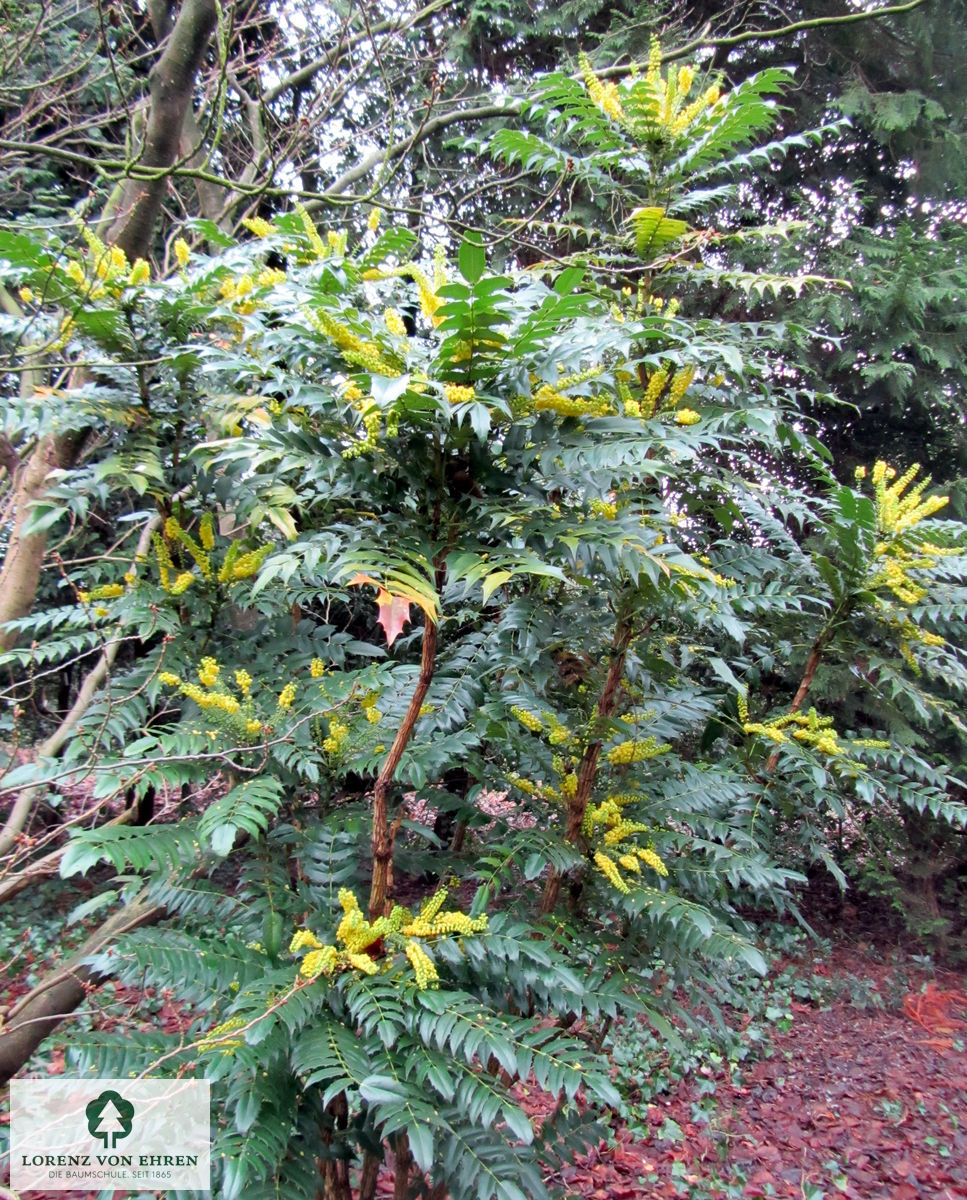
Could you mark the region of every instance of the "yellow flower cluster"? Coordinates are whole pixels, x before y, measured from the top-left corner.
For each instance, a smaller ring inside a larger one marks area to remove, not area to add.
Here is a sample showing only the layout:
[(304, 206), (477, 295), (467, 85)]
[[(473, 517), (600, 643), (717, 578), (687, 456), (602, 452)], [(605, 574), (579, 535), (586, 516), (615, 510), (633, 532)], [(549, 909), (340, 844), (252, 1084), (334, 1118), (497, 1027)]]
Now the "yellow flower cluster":
[(402, 317), (396, 309), (392, 308), (387, 308), (383, 315), (384, 322), (389, 332), (397, 336), (402, 337), (406, 336), (406, 328)]
[(617, 503), (602, 500), (597, 498), (592, 498), (589, 503), (590, 511), (594, 515), (603, 517), (608, 520), (615, 520), (617, 515)]
[(362, 412), (362, 422), (364, 435), (342, 451), (342, 457), (347, 460), (353, 459), (370, 450), (375, 448), (378, 443), (382, 427), (382, 419), (380, 411), (376, 406), (372, 405)]
[[(212, 714), (224, 713), (228, 720), (222, 719), (222, 723), (231, 736), (241, 739), (255, 737), (263, 731), (262, 722), (254, 715), (251, 702), (248, 698), (252, 680), (247, 670), (241, 669), (234, 671), (235, 681), (245, 704), (226, 692), (213, 690), (222, 670), (214, 657), (206, 656), (198, 664), (198, 676), (203, 686), (183, 680), (175, 673), (166, 671), (159, 674), (159, 682), (168, 687), (177, 688), (182, 695), (196, 703), (201, 708)], [(210, 736), (215, 737), (214, 731), (210, 731)]]
[(222, 710), (230, 716), (237, 714), (240, 709), (239, 701), (235, 698), (226, 693), (206, 690), (194, 683), (183, 681), (175, 673), (165, 672), (158, 677), (166, 686), (177, 687), (181, 693), (204, 709), (215, 709)]
[(231, 1055), (235, 1049), (243, 1044), (243, 1040), (239, 1038), (227, 1038), (224, 1036), (248, 1024), (247, 1018), (235, 1016), (209, 1030), (205, 1037), (199, 1041), (197, 1046), (199, 1053), (206, 1052), (213, 1049), (220, 1050), (222, 1054)]
[(608, 762), (614, 765), (627, 765), (651, 759), (663, 754), (671, 750), (671, 745), (667, 743), (659, 744), (653, 736), (640, 740), (631, 740), (620, 743), (610, 749), (605, 756)]
[(696, 424), (701, 421), (701, 415), (696, 411), (686, 407), (682, 407), (675, 413), (675, 419), (677, 423), (684, 426), (688, 426)]
[(445, 383), (443, 386), (443, 392), (445, 397), (450, 404), (458, 404), (468, 402), (474, 399), (476, 394), (473, 386), (469, 385), (461, 385), (453, 383)]
[[(877, 525), (883, 539), (875, 545), (876, 566), (868, 581), (869, 590), (886, 589), (903, 604), (908, 606), (920, 603), (928, 594), (928, 588), (910, 573), (916, 571), (930, 572), (935, 568), (940, 557), (961, 552), (955, 548), (943, 548), (927, 542), (911, 547), (905, 536), (917, 525), (948, 504), (948, 497), (935, 495), (923, 497), (930, 480), (929, 475), (907, 491), (919, 471), (919, 464), (915, 464), (899, 478), (895, 470), (880, 459), (872, 468)], [(913, 656), (911, 646), (912, 640), (931, 645), (927, 634), (904, 635), (900, 652), (914, 671), (919, 674), (920, 668)], [(857, 469), (857, 480), (865, 478), (865, 469)]]
[(199, 538), (202, 548), (206, 551), (211, 551), (214, 547), (214, 519), (212, 513), (206, 511), (201, 518), (199, 529)]
[[(769, 722), (751, 722), (743, 719), (742, 730), (748, 734), (757, 734), (768, 739), (778, 746), (787, 743), (790, 737), (830, 757), (845, 756), (852, 747), (889, 748), (889, 743), (870, 739), (860, 739), (850, 743), (841, 743), (834, 727), (832, 717), (822, 717), (813, 706), (807, 713), (788, 713)], [(740, 719), (743, 711), (740, 703)], [(748, 715), (747, 703), (744, 711)]]
[[(90, 264), (90, 276), (78, 260), (70, 260), (62, 268), (70, 281), (85, 291), (88, 299), (98, 300), (110, 292), (116, 296), (126, 288), (140, 286), (150, 280), (150, 267), (146, 260), (138, 258), (131, 267), (124, 251), (118, 246), (107, 246), (85, 223), (80, 222), (80, 231), (88, 247)], [(34, 301), (34, 294), (28, 286), (20, 289), (20, 297), (26, 304)], [(62, 325), (62, 340), (66, 345), (66, 338), (72, 327), (71, 322)]]
[(285, 271), (279, 268), (265, 267), (259, 274), (256, 279), (257, 284), (261, 287), (275, 287), (285, 282), (287, 277)]
[(648, 69), (644, 78), (634, 78), (629, 86), (621, 90), (612, 82), (601, 81), (594, 75), (586, 56), (581, 56), (580, 63), (586, 88), (591, 101), (613, 121), (626, 129), (639, 142), (655, 139), (673, 141), (681, 137), (704, 112), (714, 106), (720, 98), (720, 89), (713, 84), (692, 101), (687, 100), (695, 84), (695, 69), (689, 65), (673, 68), (664, 76), (661, 69), (662, 56), (659, 42), (653, 37), (651, 44)]
[(332, 717), (329, 723), (329, 735), (323, 740), (322, 747), (327, 754), (334, 755), (339, 754), (349, 734), (349, 726)]
[(82, 591), (78, 592), (78, 598), (84, 603), (106, 599), (112, 599), (123, 595), (126, 589), (122, 584), (114, 583), (97, 586), (90, 591)]
[(297, 687), (296, 683), (291, 681), (283, 687), (277, 701), (277, 707), (281, 710), (286, 710), (290, 708), (296, 695)]
[(233, 541), (229, 546), (222, 565), (217, 577), (219, 583), (223, 584), (252, 577), (257, 573), (262, 563), (272, 549), (271, 544), (267, 544), (253, 551), (242, 552), (241, 542)]
[(396, 267), (387, 267), (368, 269), (362, 273), (363, 280), (372, 281), (391, 278), (408, 277), (416, 284), (420, 300), (422, 314), (437, 327), (443, 319), (435, 314), (443, 301), (436, 294), (436, 290), (446, 282), (446, 275), (442, 258), (442, 247), (435, 257), (434, 279), (433, 283), (423, 270), (414, 263), (409, 263)]
[(640, 406), (640, 414), (643, 419), (650, 418), (657, 411), (659, 400), (666, 386), (670, 373), (670, 365), (666, 363), (650, 376)]
[(930, 484), (930, 476), (925, 477), (904, 496), (905, 491), (921, 469), (917, 463), (897, 479), (895, 470), (880, 459), (872, 469), (872, 479), (874, 486), (878, 528), (885, 535), (897, 536), (910, 529), (945, 506), (949, 502), (949, 497), (934, 495), (923, 499), (923, 493)]
[(381, 210), (377, 208), (372, 208), (367, 219), (367, 227), (371, 232), (375, 232), (379, 229), (381, 222)]
[(580, 54), (579, 62), (586, 87), (591, 99), (610, 119), (619, 124), (624, 123), (625, 115), (621, 105), (618, 89), (614, 82), (603, 82), (594, 75), (590, 62), (585, 54)]
[(561, 745), (571, 741), (571, 733), (567, 726), (562, 723), (554, 713), (546, 713), (545, 718), (548, 729), (548, 740), (551, 745)]
[(184, 270), (191, 258), (191, 250), (189, 245), (184, 238), (177, 238), (173, 245), (174, 252), (180, 268)]
[(545, 728), (541, 718), (518, 706), (512, 706), (511, 713), (527, 728), (533, 732), (540, 732)]
[(594, 365), (579, 372), (563, 376), (554, 384), (545, 383), (537, 389), (533, 397), (533, 407), (535, 411), (552, 410), (565, 417), (602, 416), (613, 411), (612, 401), (606, 396), (591, 397), (583, 396), (574, 397), (563, 394), (570, 388), (580, 385), (601, 374), (603, 370), (602, 365)]
[(325, 258), (329, 253), (329, 248), (322, 239), (311, 217), (303, 204), (296, 202), (294, 207), (302, 225), (303, 231), (311, 249), (317, 258)]
[(340, 349), (346, 361), (359, 366), (373, 374), (395, 378), (401, 374), (399, 368), (382, 357), (378, 346), (374, 342), (366, 341), (324, 309), (304, 310), (310, 324), (331, 341)]
[(420, 941), (454, 934), (465, 936), (481, 932), (488, 926), (486, 916), (474, 919), (459, 911), (441, 911), (447, 895), (446, 889), (441, 889), (425, 902), (415, 919), (404, 907), (395, 906), (389, 916), (381, 916), (371, 923), (362, 913), (355, 895), (348, 889), (340, 889), (338, 896), (343, 914), (336, 931), (336, 940), (343, 948), (324, 944), (308, 929), (297, 930), (291, 939), (289, 950), (292, 955), (305, 953), (298, 973), (307, 978), (315, 978), (321, 974), (331, 976), (337, 968), (352, 968), (371, 975), (379, 970), (377, 960), (369, 953), (378, 943), (386, 950), (401, 948), (412, 967), (418, 988), (433, 987), (438, 981), (438, 972)]
[(323, 676), (325, 672), (325, 667), (323, 661), (317, 657), (316, 657), (311, 660), (309, 669), (311, 678), (319, 678)]
[(667, 405), (669, 409), (676, 408), (680, 405), (694, 378), (696, 370), (693, 364), (682, 368), (674, 374), (668, 392)]
[(262, 239), (271, 235), (277, 232), (276, 228), (271, 223), (260, 217), (253, 217), (251, 218), (244, 218), (241, 223), (246, 228), (258, 239)]
[(419, 990), (424, 990), (438, 983), (439, 977), (434, 964), (421, 945), (412, 939), (406, 943), (405, 954), (413, 969), (416, 983)]
[(600, 831), (604, 831), (601, 843), (592, 856), (595, 865), (618, 890), (626, 894), (630, 889), (621, 875), (619, 868), (636, 875), (640, 874), (640, 863), (644, 863), (662, 877), (668, 876), (668, 868), (652, 847), (641, 847), (631, 840), (638, 833), (647, 832), (649, 826), (625, 819), (622, 810), (626, 805), (643, 799), (639, 794), (611, 794), (600, 804), (588, 806), (582, 822), (582, 834), (591, 841)]
[[(168, 541), (179, 544), (184, 548), (199, 570), (203, 579), (209, 581), (214, 578), (209, 555), (206, 549), (183, 528), (176, 517), (170, 515), (166, 520), (164, 528), (164, 540), (155, 534), (154, 542), (159, 566), (159, 575), (163, 589), (175, 595), (181, 594), (196, 580), (191, 570), (181, 572), (173, 584), (169, 584), (169, 573), (174, 569), (172, 557), (167, 545)], [(203, 535), (213, 541), (213, 536), (210, 525)]]
[[(337, 964), (339, 955), (334, 946), (324, 946), (320, 944), (318, 949), (314, 949), (304, 956), (299, 969), (299, 974), (306, 978), (312, 979), (321, 974), (331, 975)], [(375, 964), (369, 959), (370, 964), (375, 968)]]
[(627, 894), (630, 890), (628, 885), (622, 877), (617, 865), (613, 859), (602, 851), (596, 851), (593, 856), (593, 862), (618, 891)]
[(201, 683), (210, 688), (214, 687), (221, 668), (213, 657), (207, 656), (201, 659), (199, 667), (198, 674)]

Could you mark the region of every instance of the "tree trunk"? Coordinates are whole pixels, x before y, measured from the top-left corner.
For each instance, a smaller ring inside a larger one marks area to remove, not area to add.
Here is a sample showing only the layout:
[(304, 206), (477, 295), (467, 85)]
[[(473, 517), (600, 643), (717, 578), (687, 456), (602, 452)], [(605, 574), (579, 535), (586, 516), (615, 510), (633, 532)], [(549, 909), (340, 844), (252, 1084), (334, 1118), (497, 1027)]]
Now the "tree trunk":
[[(59, 435), (50, 434), (41, 437), (33, 451), (15, 474), (12, 502), (13, 522), (0, 575), (0, 625), (27, 615), (32, 607), (46, 550), (46, 532), (25, 533), (21, 532), (34, 503), (45, 495), (47, 478), (52, 470), (72, 467), (83, 435), (73, 432)], [(8, 650), (17, 640), (16, 633), (0, 629), (0, 650)]]
[(59, 968), (19, 1000), (5, 1013), (0, 1012), (0, 1087), (4, 1084), (25, 1064), (44, 1038), (81, 1004), (89, 987), (100, 982), (100, 976), (82, 961), (118, 935), (157, 921), (164, 913), (164, 907), (137, 900), (121, 911), (112, 915), (84, 942), (63, 967)]
[[(106, 240), (122, 248), (130, 261), (149, 256), (153, 231), (167, 186), (167, 172), (176, 161), (186, 115), (190, 109), (195, 81), (216, 25), (216, 0), (185, 0), (162, 53), (151, 74), (151, 100), (144, 142), (137, 166), (156, 169), (152, 179), (129, 179), (119, 203), (116, 215)], [(85, 435), (75, 430), (64, 434), (43, 436), (21, 469), (13, 500), (14, 519), (0, 576), (0, 651), (12, 645), (12, 634), (2, 632), (3, 623), (27, 615), (33, 606), (47, 542), (45, 532), (23, 535), (21, 529), (33, 502), (43, 498), (50, 471), (71, 467)]]
[(163, 52), (151, 73), (150, 109), (138, 167), (155, 170), (151, 178), (130, 178), (118, 207), (118, 215), (108, 234), (107, 241), (123, 249), (129, 260), (148, 257), (155, 225), (168, 184), (168, 171), (177, 159), (186, 115), (191, 107), (195, 80), (216, 26), (217, 15), (214, 0), (184, 0)]

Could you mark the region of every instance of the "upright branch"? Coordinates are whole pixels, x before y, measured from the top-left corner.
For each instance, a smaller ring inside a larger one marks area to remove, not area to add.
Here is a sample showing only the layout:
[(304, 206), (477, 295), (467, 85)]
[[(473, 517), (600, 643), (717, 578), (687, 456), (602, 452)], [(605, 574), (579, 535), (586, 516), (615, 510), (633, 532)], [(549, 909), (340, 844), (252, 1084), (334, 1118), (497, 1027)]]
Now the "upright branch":
[(372, 836), (373, 872), (369, 904), (369, 920), (374, 921), (384, 913), (391, 883), (395, 828), (391, 828), (388, 815), (388, 801), (391, 785), (403, 753), (411, 738), (432, 681), (436, 658), (438, 631), (436, 622), (427, 613), (425, 617), (420, 672), (406, 712), (375, 783), (373, 797)]
[[(623, 676), (628, 649), (633, 636), (633, 627), (629, 614), (620, 617), (616, 625), (609, 654), (610, 664), (605, 684), (597, 704), (593, 739), (586, 746), (578, 768), (576, 790), (568, 802), (566, 813), (565, 838), (570, 844), (577, 844), (580, 837), (582, 824), (593, 790), (603, 743), (600, 736), (602, 723), (613, 714), (618, 690)], [(554, 909), (559, 895), (561, 876), (560, 872), (552, 870), (547, 880), (540, 912), (547, 914)]]

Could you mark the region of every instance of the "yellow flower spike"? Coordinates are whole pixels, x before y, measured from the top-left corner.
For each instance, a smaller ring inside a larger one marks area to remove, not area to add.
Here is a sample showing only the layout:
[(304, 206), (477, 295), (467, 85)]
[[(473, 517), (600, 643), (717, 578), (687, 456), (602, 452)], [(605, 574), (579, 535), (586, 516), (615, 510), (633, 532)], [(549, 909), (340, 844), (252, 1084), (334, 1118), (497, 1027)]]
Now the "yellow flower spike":
[(517, 706), (512, 706), (511, 712), (524, 726), (533, 732), (539, 732), (543, 730), (544, 726), (542, 720), (537, 716)]
[(657, 408), (659, 398), (667, 382), (671, 367), (664, 363), (650, 378), (641, 403), (641, 412), (645, 418), (653, 416)]
[(285, 271), (278, 268), (267, 267), (258, 274), (256, 281), (260, 287), (275, 287), (285, 282), (287, 277)]
[(248, 671), (243, 668), (235, 671), (234, 676), (236, 684), (243, 696), (248, 696), (252, 682), (252, 678)]
[(295, 698), (297, 687), (295, 682), (289, 682), (283, 689), (278, 698), (277, 705), (278, 709), (286, 710), (290, 708)]
[(183, 594), (194, 581), (195, 578), (191, 572), (183, 572), (177, 576), (171, 585), (170, 592), (174, 597)]
[(191, 250), (187, 242), (182, 238), (177, 238), (173, 245), (174, 252), (180, 268), (184, 269), (190, 260), (191, 256)]
[(423, 920), (430, 921), (440, 912), (447, 898), (448, 888), (441, 888), (422, 904), (419, 913), (419, 918)]
[(608, 762), (614, 765), (627, 765), (651, 759), (672, 750), (669, 743), (658, 744), (652, 736), (639, 741), (632, 740), (621, 743), (611, 748), (605, 756)]
[(615, 861), (601, 851), (595, 851), (593, 861), (598, 868), (619, 892), (626, 894), (631, 890), (622, 877)]
[(390, 332), (395, 335), (401, 337), (406, 336), (406, 328), (402, 317), (396, 309), (391, 308), (387, 308), (384, 313), (383, 317), (385, 325)]
[(690, 426), (698, 423), (702, 420), (699, 413), (689, 408), (683, 407), (676, 412), (675, 419), (678, 424), (685, 426)]
[(348, 963), (356, 969), (361, 971), (365, 974), (370, 976), (378, 973), (379, 968), (377, 963), (368, 955), (364, 953), (357, 953), (347, 952), (346, 957)]
[(371, 232), (375, 232), (379, 229), (381, 222), (381, 210), (377, 208), (373, 208), (370, 212), (367, 221), (367, 227)]
[(312, 658), (310, 665), (310, 676), (315, 679), (323, 676), (325, 672), (325, 666), (322, 660), (318, 658)]
[(439, 977), (433, 962), (419, 943), (411, 939), (407, 942), (405, 953), (413, 969), (417, 986), (421, 991), (437, 985)]
[(470, 401), (474, 399), (476, 394), (473, 386), (465, 386), (452, 383), (447, 383), (443, 385), (443, 394), (450, 404), (456, 404)]
[(670, 385), (667, 403), (669, 408), (676, 408), (684, 397), (694, 378), (696, 369), (692, 364), (676, 372)]
[(299, 975), (311, 979), (323, 974), (330, 975), (337, 964), (338, 953), (334, 946), (323, 946), (318, 949), (310, 951), (303, 959), (299, 968)]
[(213, 687), (217, 679), (220, 672), (220, 667), (216, 660), (211, 656), (207, 656), (201, 659), (199, 666), (198, 675), (201, 682), (207, 687)]
[(142, 258), (138, 258), (135, 262), (132, 268), (127, 282), (129, 286), (138, 286), (150, 281), (150, 266), (146, 260)]
[(205, 512), (202, 517), (199, 528), (199, 536), (202, 547), (207, 551), (211, 551), (214, 547), (214, 520), (213, 515), (209, 512)]
[(241, 223), (246, 228), (258, 239), (262, 239), (276, 232), (275, 228), (271, 223), (260, 217), (254, 217), (250, 218), (244, 218)]
[(328, 250), (308, 212), (303, 204), (296, 202), (294, 207), (302, 225), (306, 238), (317, 257), (322, 258), (327, 256)]
[(235, 1016), (224, 1022), (213, 1027), (204, 1038), (199, 1040), (197, 1048), (200, 1053), (215, 1049), (220, 1051), (224, 1054), (231, 1056), (234, 1050), (243, 1044), (243, 1038), (229, 1039), (224, 1036), (248, 1024), (246, 1018), (239, 1016)]
[(305, 949), (322, 949), (323, 945), (313, 933), (307, 929), (301, 929), (296, 931), (291, 940), (289, 946), (289, 953), (294, 955)]
[(658, 874), (663, 877), (668, 877), (668, 870), (666, 865), (656, 852), (650, 848), (639, 848), (636, 852), (639, 859), (654, 870)]

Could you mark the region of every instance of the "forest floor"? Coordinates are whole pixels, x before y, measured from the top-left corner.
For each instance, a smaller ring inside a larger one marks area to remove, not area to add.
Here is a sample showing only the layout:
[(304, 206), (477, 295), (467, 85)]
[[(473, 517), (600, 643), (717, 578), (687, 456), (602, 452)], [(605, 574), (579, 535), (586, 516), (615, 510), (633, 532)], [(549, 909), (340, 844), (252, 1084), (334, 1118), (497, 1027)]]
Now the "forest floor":
[[(611, 1137), (550, 1179), (569, 1200), (721, 1200), (774, 1197), (801, 1200), (953, 1200), (967, 1195), (967, 971), (939, 968), (931, 959), (889, 941), (839, 926), (817, 942), (787, 931), (786, 944), (773, 942), (773, 969), (767, 982), (752, 981), (741, 1008), (725, 1010), (726, 1029), (686, 1035), (677, 1050), (638, 1026), (613, 1030), (614, 1078), (627, 1100), (624, 1110), (610, 1119)], [(138, 1005), (143, 1020), (146, 997), (117, 987), (96, 1024), (109, 1028)], [(188, 1020), (167, 996), (150, 997), (150, 1021), (175, 1030)], [(537, 1089), (518, 1085), (521, 1102), (538, 1124), (554, 1103)], [(64, 1071), (63, 1052), (52, 1039), (42, 1061), (30, 1065), (55, 1075)], [(49, 1200), (95, 1200), (97, 1193), (51, 1192)], [(380, 1180), (380, 1195), (392, 1194), (389, 1171)]]

